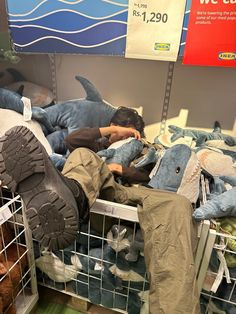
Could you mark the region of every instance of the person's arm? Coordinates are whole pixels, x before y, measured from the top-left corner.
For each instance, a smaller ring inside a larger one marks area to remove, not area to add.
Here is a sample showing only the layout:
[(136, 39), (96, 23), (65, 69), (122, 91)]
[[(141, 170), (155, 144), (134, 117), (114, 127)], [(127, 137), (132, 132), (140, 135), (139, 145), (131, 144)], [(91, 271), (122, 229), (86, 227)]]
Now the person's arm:
[(148, 183), (150, 180), (149, 175), (150, 171), (146, 169), (142, 168), (140, 168), (138, 169), (132, 166), (130, 167), (123, 167), (122, 165), (118, 164), (108, 164), (108, 166), (109, 170), (115, 174), (122, 176), (129, 184)]
[(110, 135), (117, 135), (117, 137), (124, 138), (133, 137), (136, 139), (140, 140), (141, 138), (140, 132), (134, 128), (111, 125), (111, 126), (99, 128), (102, 137)]
[(123, 127), (112, 125), (107, 127), (95, 128), (90, 128), (88, 127), (82, 128), (71, 133), (64, 140), (66, 145), (70, 152), (77, 148), (81, 147), (85, 147), (90, 149), (95, 152), (97, 152), (104, 148), (102, 143), (98, 142), (98, 138), (99, 139), (106, 136), (114, 135), (125, 138), (132, 137), (139, 139), (141, 138), (139, 131), (132, 128)]
[(67, 136), (64, 140), (66, 145), (70, 152), (71, 152), (75, 149), (81, 147), (85, 147), (90, 149), (95, 152), (97, 152), (100, 148), (101, 150), (101, 145), (98, 141), (98, 139), (102, 137), (102, 135), (99, 128), (92, 128), (87, 127), (74, 131)]

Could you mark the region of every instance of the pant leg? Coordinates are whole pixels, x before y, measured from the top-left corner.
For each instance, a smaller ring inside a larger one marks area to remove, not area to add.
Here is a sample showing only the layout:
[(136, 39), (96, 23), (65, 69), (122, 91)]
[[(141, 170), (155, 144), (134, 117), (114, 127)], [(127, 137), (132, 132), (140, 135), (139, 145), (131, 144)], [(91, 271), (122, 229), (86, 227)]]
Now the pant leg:
[(142, 198), (142, 206), (138, 206), (138, 213), (140, 225), (144, 236), (144, 250), (146, 266), (149, 274), (150, 290), (149, 298), (150, 306), (150, 314), (156, 314), (162, 313), (169, 314), (196, 314), (200, 313), (199, 302), (199, 296), (197, 291), (194, 262), (194, 256), (197, 244), (197, 228), (192, 219), (192, 208), (191, 204), (186, 198), (176, 194), (164, 191), (146, 189), (142, 188), (137, 196), (136, 191), (129, 191), (128, 195), (129, 199), (140, 197)]
[(87, 197), (89, 202), (90, 208), (98, 197), (103, 198), (110, 201), (114, 201), (122, 203), (124, 202), (125, 196), (123, 195), (125, 192), (125, 188), (122, 186), (116, 183), (112, 174), (102, 159), (96, 154), (90, 150), (86, 148), (78, 148), (71, 153), (68, 158), (65, 164), (63, 169), (62, 174), (69, 178), (76, 180), (80, 183)]
[[(125, 188), (122, 186), (116, 183), (112, 174), (102, 159), (96, 154), (90, 150), (86, 148), (80, 148), (73, 151), (69, 156), (65, 164), (63, 169), (62, 174), (69, 178), (76, 180), (80, 183), (88, 199), (89, 203), (89, 207), (91, 207), (97, 198), (102, 198), (107, 200), (116, 202), (123, 203), (125, 198)], [(100, 234), (102, 235), (103, 229), (103, 216), (98, 214), (94, 214), (90, 216), (90, 223), (92, 228)], [(112, 225), (117, 221), (110, 217), (106, 217), (105, 230), (104, 229), (105, 234), (109, 231)]]
[(102, 196), (108, 200), (133, 205), (138, 205), (138, 213), (140, 224), (144, 238), (144, 246), (145, 260), (149, 276), (150, 286), (150, 314), (157, 314), (161, 313), (170, 314), (197, 314), (200, 312), (199, 307), (199, 297), (197, 293), (194, 264), (194, 252), (196, 247), (197, 239), (196, 227), (192, 221), (192, 207), (190, 202), (186, 198), (174, 193), (158, 190), (153, 190), (141, 187), (137, 187), (126, 188), (117, 184), (105, 163), (94, 153), (84, 148), (81, 148), (74, 151), (69, 157), (63, 169), (63, 174), (80, 182), (89, 200), (90, 207), (102, 191)]

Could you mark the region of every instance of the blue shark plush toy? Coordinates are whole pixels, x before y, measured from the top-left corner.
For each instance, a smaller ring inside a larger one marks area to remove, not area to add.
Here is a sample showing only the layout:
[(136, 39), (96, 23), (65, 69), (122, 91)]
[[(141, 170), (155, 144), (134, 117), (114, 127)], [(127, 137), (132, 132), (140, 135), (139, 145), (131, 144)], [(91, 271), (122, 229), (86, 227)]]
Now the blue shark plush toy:
[[(192, 137), (193, 139), (197, 141), (199, 147), (203, 142), (210, 140), (224, 140), (228, 145), (233, 146), (236, 144), (236, 138), (219, 132), (220, 130), (219, 131), (207, 132), (199, 130), (191, 129), (183, 129), (179, 127), (173, 125), (169, 125), (171, 126), (168, 126), (169, 130), (169, 132), (173, 134), (171, 137), (171, 141), (173, 142), (180, 138), (185, 136)], [(158, 143), (158, 137), (156, 137), (153, 141)]]
[(228, 216), (232, 216), (236, 217), (236, 177), (221, 177), (223, 180), (233, 186), (233, 188), (224, 192), (224, 193), (218, 195), (214, 197), (203, 205), (199, 207), (194, 211), (193, 216), (195, 219), (199, 221), (199, 220), (215, 218)]
[(105, 162), (108, 164), (114, 163), (119, 164), (125, 167), (129, 167), (131, 161), (135, 159), (141, 152), (143, 148), (143, 144), (142, 141), (134, 139), (135, 138), (127, 138), (129, 139), (119, 141), (109, 146), (109, 148), (98, 152), (97, 154), (101, 157), (104, 157)]
[(196, 202), (199, 195), (199, 191), (200, 173), (201, 171), (199, 162), (196, 155), (187, 145), (183, 144), (177, 144), (170, 148), (166, 149), (166, 150), (162, 158), (159, 158), (156, 165), (153, 169), (150, 175), (151, 179), (148, 184), (152, 188), (165, 190), (175, 192), (188, 198), (192, 203)]
[(111, 119), (117, 109), (103, 100), (100, 94), (95, 87), (90, 81), (85, 78), (81, 76), (76, 76), (76, 78), (81, 84), (85, 90), (86, 94), (86, 98), (77, 99), (64, 102), (45, 108), (48, 118), (54, 127), (58, 126), (64, 129), (68, 129), (68, 133), (69, 133), (82, 127), (103, 127), (109, 125)]
[[(86, 97), (79, 99), (67, 101), (43, 108), (37, 107), (32, 107), (32, 118), (40, 123), (43, 128), (45, 135), (48, 135), (48, 140), (52, 148), (55, 153), (63, 154), (66, 152), (66, 148), (62, 140), (65, 136), (73, 131), (83, 127), (103, 127), (109, 125), (112, 117), (117, 109), (103, 100), (100, 94), (92, 83), (82, 76), (76, 76), (76, 79), (81, 83), (86, 93)], [(23, 113), (24, 105), (20, 95), (15, 92), (2, 88), (0, 88), (0, 108), (14, 110), (19, 113)], [(60, 146), (60, 151), (56, 150)]]

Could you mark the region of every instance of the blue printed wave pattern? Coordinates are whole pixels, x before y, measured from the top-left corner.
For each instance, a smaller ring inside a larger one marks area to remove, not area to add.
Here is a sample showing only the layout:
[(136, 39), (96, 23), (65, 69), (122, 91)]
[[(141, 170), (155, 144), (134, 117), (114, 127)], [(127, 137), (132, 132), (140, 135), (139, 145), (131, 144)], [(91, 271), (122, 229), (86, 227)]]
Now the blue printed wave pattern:
[(20, 38), (17, 45), (21, 47), (30, 45), (28, 43), (38, 42), (42, 40), (47, 37), (56, 39), (60, 38), (64, 41), (73, 43), (74, 45), (83, 46), (87, 48), (103, 44), (105, 42), (111, 41), (115, 38), (119, 38), (121, 33), (125, 33), (126, 29), (126, 25), (121, 24), (117, 23), (112, 23), (113, 31), (109, 32), (111, 26), (109, 21), (108, 23), (97, 25), (95, 31), (97, 31), (93, 34), (94, 29), (89, 29), (85, 31), (76, 33), (68, 34), (64, 34), (60, 37), (61, 34), (58, 32), (35, 28), (33, 32), (29, 32), (28, 28), (21, 30), (23, 29), (13, 29), (12, 32), (14, 37)]
[(50, 1), (42, 0), (38, 1), (26, 0), (8, 0), (9, 20), (12, 36), (16, 51), (23, 52), (40, 52), (49, 53), (53, 52), (72, 53), (94, 53), (105, 54), (124, 55), (125, 47), (125, 40), (127, 28), (128, 0), (58, 0)]
[(36, 19), (44, 16), (50, 14), (55, 13), (58, 11), (70, 10), (76, 12), (78, 12), (89, 17), (96, 18), (103, 18), (106, 16), (114, 15), (123, 10), (128, 9), (128, 0), (126, 5), (118, 2), (120, 1), (88, 0), (79, 0), (75, 1), (57, 0), (51, 1), (43, 0), (39, 1), (17, 0), (8, 0), (8, 5), (10, 21), (15, 20), (24, 20), (24, 21)]
[(127, 11), (116, 15), (111, 18), (105, 18), (101, 20), (91, 19), (93, 18), (88, 18), (78, 13), (70, 12), (63, 12), (59, 12), (55, 13), (49, 17), (44, 17), (34, 21), (33, 23), (22, 21), (14, 22), (13, 20), (10, 24), (10, 28), (24, 28), (28, 27), (41, 28), (46, 28), (50, 30), (65, 32), (73, 32), (82, 30), (92, 26), (98, 25), (104, 22), (111, 21), (122, 22), (127, 23)]

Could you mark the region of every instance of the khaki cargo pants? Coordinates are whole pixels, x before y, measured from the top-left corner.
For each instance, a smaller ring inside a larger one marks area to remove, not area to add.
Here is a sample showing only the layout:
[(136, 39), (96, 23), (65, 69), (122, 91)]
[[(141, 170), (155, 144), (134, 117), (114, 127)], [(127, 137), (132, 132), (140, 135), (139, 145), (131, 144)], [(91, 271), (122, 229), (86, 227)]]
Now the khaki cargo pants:
[(196, 314), (200, 313), (199, 304), (199, 297), (197, 293), (194, 265), (194, 254), (197, 242), (196, 231), (196, 227), (192, 221), (192, 207), (190, 202), (185, 198), (174, 193), (158, 190), (154, 190), (142, 187), (125, 187), (120, 185), (115, 182), (113, 176), (103, 161), (93, 152), (85, 148), (79, 148), (71, 153), (63, 169), (63, 174), (80, 182), (88, 198), (90, 206), (95, 202), (96, 198), (104, 198), (111, 201), (138, 206), (138, 215), (140, 224), (144, 238), (144, 246), (145, 260), (148, 272), (150, 285), (149, 303), (150, 309), (150, 313), (155, 314), (163, 313), (168, 314)]

